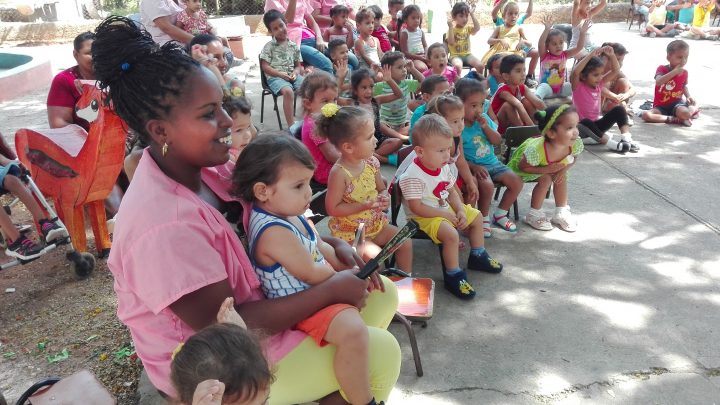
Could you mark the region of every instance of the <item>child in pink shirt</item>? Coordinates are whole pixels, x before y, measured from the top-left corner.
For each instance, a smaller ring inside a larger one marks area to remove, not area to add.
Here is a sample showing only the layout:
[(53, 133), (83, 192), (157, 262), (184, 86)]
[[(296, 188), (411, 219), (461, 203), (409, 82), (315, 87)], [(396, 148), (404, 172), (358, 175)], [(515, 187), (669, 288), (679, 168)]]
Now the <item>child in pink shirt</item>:
[(340, 155), (336, 148), (324, 138), (320, 137), (316, 134), (314, 115), (320, 113), (320, 109), (326, 104), (335, 101), (338, 96), (337, 80), (326, 72), (316, 70), (305, 78), (300, 89), (300, 93), (305, 114), (301, 132), (302, 143), (308, 148), (316, 163), (316, 167), (313, 180), (320, 185), (326, 186), (330, 170), (333, 165)]

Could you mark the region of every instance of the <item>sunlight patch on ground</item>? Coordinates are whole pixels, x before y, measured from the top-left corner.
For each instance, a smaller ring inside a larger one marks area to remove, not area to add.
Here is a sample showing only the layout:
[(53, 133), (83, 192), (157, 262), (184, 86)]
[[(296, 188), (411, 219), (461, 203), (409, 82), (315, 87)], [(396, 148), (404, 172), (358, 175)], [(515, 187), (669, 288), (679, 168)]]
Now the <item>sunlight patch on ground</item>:
[(720, 164), (720, 149), (717, 149), (713, 151), (709, 151), (701, 155), (699, 155), (700, 158), (705, 160), (711, 163)]
[(598, 212), (589, 212), (591, 213), (575, 214), (578, 224), (578, 230), (574, 233), (568, 233), (558, 229), (548, 232), (546, 237), (552, 239), (559, 241), (576, 243), (586, 241), (607, 241), (622, 244), (634, 244), (644, 240), (649, 236), (645, 233), (636, 230), (632, 227), (641, 223), (635, 216), (623, 213), (616, 213), (610, 214)]
[[(388, 399), (387, 403), (396, 403), (404, 401), (412, 400), (412, 404), (423, 405), (460, 405), (461, 403), (453, 400), (440, 398), (435, 396), (431, 397), (424, 396), (421, 394), (416, 394), (404, 392), (396, 387), (392, 391)], [(409, 403), (408, 401), (403, 403)]]
[(696, 264), (695, 260), (688, 258), (680, 258), (675, 261), (667, 261), (649, 264), (649, 267), (653, 269), (658, 274), (667, 278), (671, 285), (678, 286), (705, 285), (710, 284), (711, 280), (698, 274), (696, 270), (693, 270)]
[(680, 242), (684, 237), (682, 233), (678, 232), (671, 232), (664, 235), (650, 238), (645, 240), (638, 245), (642, 248), (650, 250), (661, 249)]
[(515, 282), (524, 284), (527, 283), (533, 283), (544, 282), (546, 283), (559, 281), (566, 275), (565, 271), (559, 268), (552, 267), (554, 268), (547, 267), (538, 272), (538, 269), (530, 270), (522, 270), (514, 269), (512, 272), (505, 275)]
[(537, 385), (538, 389), (537, 394), (542, 395), (551, 395), (565, 390), (571, 387), (573, 385), (571, 383), (562, 377), (556, 374), (546, 373), (540, 377), (537, 381)]
[(701, 292), (682, 292), (682, 291), (678, 293), (678, 296), (691, 299), (696, 301), (703, 302), (708, 302), (718, 306), (720, 306), (720, 294), (715, 293)]
[(646, 327), (650, 316), (655, 312), (645, 305), (629, 302), (614, 300), (591, 296), (583, 295), (573, 295), (571, 300), (605, 317), (607, 322), (613, 325), (624, 329), (633, 330), (639, 330)]
[(528, 289), (514, 289), (516, 290), (505, 291), (498, 294), (497, 302), (500, 306), (516, 316), (528, 318), (536, 318), (538, 315), (535, 309), (535, 303), (537, 295), (535, 292)]
[(649, 292), (648, 291), (648, 287), (644, 285), (641, 289), (640, 286), (635, 287), (627, 284), (621, 284), (603, 281), (602, 284), (600, 284), (593, 286), (593, 290), (598, 293), (607, 294), (614, 294), (624, 296), (635, 296)]
[(711, 262), (705, 262), (701, 264), (701, 270), (705, 273), (710, 277), (714, 279), (720, 280), (720, 260), (716, 260)]

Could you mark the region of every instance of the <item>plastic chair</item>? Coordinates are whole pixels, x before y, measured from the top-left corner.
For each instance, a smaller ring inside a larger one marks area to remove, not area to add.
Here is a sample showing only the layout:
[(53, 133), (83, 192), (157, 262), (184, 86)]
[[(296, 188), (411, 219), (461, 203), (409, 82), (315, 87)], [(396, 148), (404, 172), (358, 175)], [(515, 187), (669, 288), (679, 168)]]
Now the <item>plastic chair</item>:
[(424, 373), (422, 366), (420, 355), (414, 330), (411, 326), (416, 323), (420, 324), (422, 328), (427, 328), (427, 321), (432, 318), (433, 312), (435, 284), (433, 280), (429, 278), (405, 278), (393, 276), (388, 278), (393, 281), (397, 288), (399, 300), (398, 308), (393, 320), (402, 324), (408, 333), (416, 369), (416, 373), (418, 377), (422, 377)]
[(646, 22), (644, 14), (641, 13), (634, 8), (633, 4), (635, 0), (630, 0), (630, 6), (626, 20), (626, 22), (629, 21), (629, 25), (628, 30), (630, 30), (637, 19), (638, 30), (640, 30), (642, 26), (642, 23)]
[[(265, 73), (262, 69), (262, 62), (259, 57), (261, 80), (262, 91), (261, 98), (261, 125), (264, 121), (264, 104), (265, 96), (269, 95), (273, 97), (274, 108), (277, 118), (280, 131), (283, 129), (282, 123), (281, 119), (277, 100), (279, 96), (275, 94), (271, 91), (269, 86), (267, 77)], [(293, 104), (293, 113), (296, 109), (297, 94), (295, 94)]]
[[(408, 333), (416, 369), (416, 373), (420, 378), (424, 373), (412, 324), (419, 323), (424, 329), (427, 325), (427, 321), (432, 317), (434, 298), (434, 281), (430, 278), (408, 278), (390, 277), (395, 283), (398, 289), (399, 301), (398, 310), (393, 320), (402, 324)], [(402, 200), (402, 193), (395, 177), (390, 184), (391, 203), (390, 207), (391, 215), (390, 222), (396, 227)], [(413, 145), (402, 147), (398, 152), (398, 166), (402, 163), (413, 150)], [(428, 235), (419, 230), (412, 238), (430, 240)], [(442, 244), (438, 245), (441, 268), (445, 273), (445, 266), (442, 257)], [(394, 257), (390, 262), (391, 267)]]

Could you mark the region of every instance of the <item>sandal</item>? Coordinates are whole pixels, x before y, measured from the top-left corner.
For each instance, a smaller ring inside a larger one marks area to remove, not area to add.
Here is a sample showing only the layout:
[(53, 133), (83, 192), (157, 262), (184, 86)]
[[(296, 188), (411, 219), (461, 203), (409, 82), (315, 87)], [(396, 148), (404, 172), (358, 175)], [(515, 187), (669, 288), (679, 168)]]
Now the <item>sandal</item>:
[(517, 228), (514, 222), (509, 218), (508, 214), (498, 217), (494, 215), (492, 220), (493, 224), (509, 232), (516, 232)]
[(491, 229), (491, 225), (489, 219), (487, 220), (483, 219), (483, 226), (484, 238), (486, 239), (491, 237), (492, 236)]

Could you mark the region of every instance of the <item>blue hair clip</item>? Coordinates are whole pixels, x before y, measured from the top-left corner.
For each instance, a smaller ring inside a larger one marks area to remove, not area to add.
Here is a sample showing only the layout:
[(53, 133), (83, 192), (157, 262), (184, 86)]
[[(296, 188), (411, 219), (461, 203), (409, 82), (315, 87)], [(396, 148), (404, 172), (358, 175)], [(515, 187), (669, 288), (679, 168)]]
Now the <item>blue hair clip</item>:
[(121, 67), (121, 70), (126, 72), (129, 71), (130, 67), (130, 64), (126, 62), (124, 63), (122, 63), (120, 67)]

